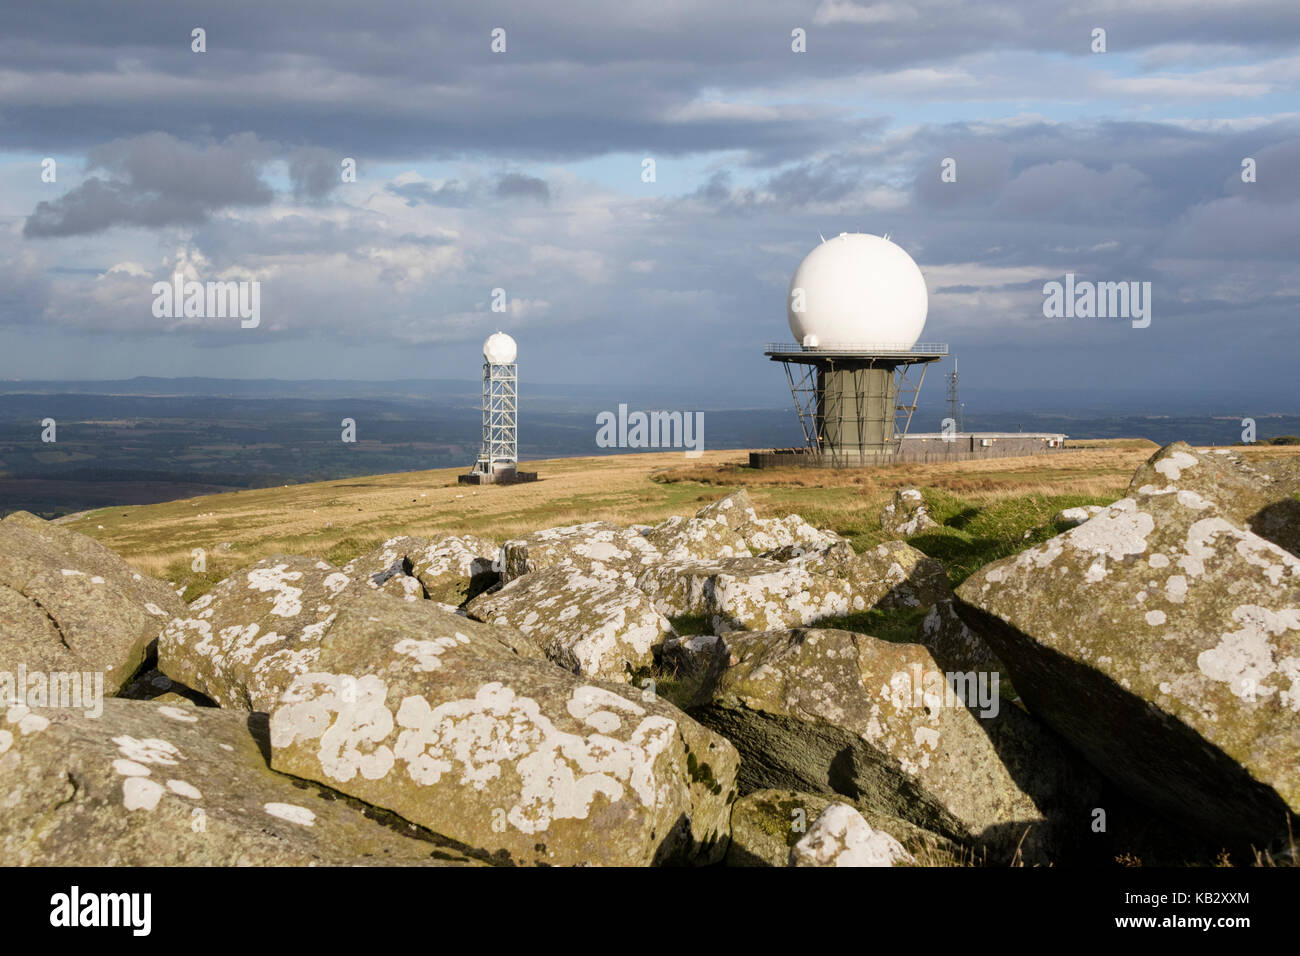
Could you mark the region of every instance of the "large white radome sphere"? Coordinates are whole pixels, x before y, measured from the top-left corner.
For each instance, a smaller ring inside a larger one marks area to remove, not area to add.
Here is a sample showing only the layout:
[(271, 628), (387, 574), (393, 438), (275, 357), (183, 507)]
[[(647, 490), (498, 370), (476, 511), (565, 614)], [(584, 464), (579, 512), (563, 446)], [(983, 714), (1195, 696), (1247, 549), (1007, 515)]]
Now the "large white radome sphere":
[(862, 233), (843, 233), (816, 246), (799, 265), (791, 281), (787, 305), (789, 325), (798, 343), (807, 347), (832, 348), (873, 345), (910, 349), (919, 339), (927, 318), (928, 298), (924, 277), (915, 262), (903, 249), (886, 238)]
[(490, 364), (503, 365), (513, 364), (517, 356), (517, 346), (515, 340), (508, 334), (498, 331), (487, 338), (483, 347), (484, 360)]

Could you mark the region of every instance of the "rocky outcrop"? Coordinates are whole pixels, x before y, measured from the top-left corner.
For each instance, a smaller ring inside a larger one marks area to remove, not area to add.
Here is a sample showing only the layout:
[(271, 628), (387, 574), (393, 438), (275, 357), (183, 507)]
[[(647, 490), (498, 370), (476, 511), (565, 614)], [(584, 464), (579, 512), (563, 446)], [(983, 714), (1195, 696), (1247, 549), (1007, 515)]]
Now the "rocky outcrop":
[(747, 490), (741, 488), (699, 509), (696, 513), (697, 518), (718, 521), (733, 530), (739, 530), (752, 523), (756, 518), (756, 512)]
[(1200, 450), (1179, 441), (1162, 448), (1137, 470), (1129, 486), (1129, 496), (1190, 492), (1214, 504), (1224, 516), (1300, 557), (1300, 501), (1293, 497), (1300, 490), (1294, 482), (1259, 468), (1230, 449)]
[(501, 583), (505, 584), (523, 575), (564, 564), (600, 579), (631, 585), (642, 568), (662, 559), (657, 550), (639, 531), (618, 526), (608, 522), (599, 521), (544, 530), (507, 542), (502, 546), (499, 564)]
[(171, 617), (183, 612), (183, 604), (168, 586), (133, 570), (118, 556), (91, 538), (19, 511), (0, 521), (0, 672), (100, 674), (104, 694), (114, 694), (128, 682), (145, 661), (148, 648)]
[(844, 795), (860, 804), (956, 840), (987, 849), (992, 860), (1010, 860), (1018, 851), (1025, 860), (1042, 863), (1068, 853), (1099, 785), (1097, 779), (1024, 712), (996, 698), (996, 674), (946, 674), (923, 646), (887, 643), (865, 635), (835, 630), (796, 630), (726, 635), (726, 644), (735, 662), (724, 671), (705, 705), (692, 708), (691, 714), (732, 741), (742, 753), (741, 792), (772, 787)]
[(699, 616), (712, 632), (776, 630), (809, 625), (877, 607), (883, 610), (913, 609), (928, 612), (917, 628), (917, 640), (931, 648), (946, 666), (964, 669), (998, 668), (995, 654), (957, 616), (952, 607), (953, 596), (943, 565), (901, 541), (890, 541), (857, 555), (846, 541), (837, 541), (817, 551), (796, 546), (781, 548), (760, 557), (702, 561), (669, 561), (648, 566), (636, 580), (636, 586), (650, 597), (658, 611), (668, 616)]
[(312, 668), (322, 635), (337, 615), (337, 598), (350, 582), (349, 576), (326, 562), (300, 556), (281, 555), (268, 558), (232, 575), (190, 604), (188, 612), (171, 620), (158, 638), (158, 667), (166, 676), (209, 697), (223, 707), (267, 712), (294, 677)]
[(1064, 530), (1075, 527), (1101, 512), (1106, 510), (1106, 506), (1092, 505), (1085, 505), (1076, 507), (1064, 509), (1056, 513), (1052, 520), (1057, 529)]
[(1242, 526), (1236, 504), (1227, 509), (1200, 492), (1222, 496), (1237, 475), (1214, 460), (1171, 445), (1140, 470), (1134, 482), (1141, 490), (1059, 537), (981, 569), (958, 588), (960, 614), (996, 650), (1030, 711), (1062, 734), (1097, 767), (1136, 798), (1207, 835), (1263, 842), (1287, 828), (1287, 817), (1300, 809), (1300, 628), (1300, 559)]
[(736, 752), (730, 744), (657, 697), (622, 685), (586, 680), (545, 661), (500, 657), (484, 635), (454, 630), (449, 626), (426, 635), (425, 641), (396, 641), (365, 626), (329, 629), (313, 671), (298, 678), (271, 714), (271, 766), (282, 772), (320, 782), (467, 845), (484, 848), (501, 861), (531, 864), (644, 864), (676, 862), (714, 863), (725, 851), (729, 807), (735, 796)]
[(798, 561), (781, 562), (762, 558), (742, 558), (708, 562), (669, 562), (648, 567), (637, 579), (637, 586), (650, 596), (656, 608), (666, 615), (704, 615), (709, 628), (717, 632), (773, 628), (812, 622), (866, 608), (865, 601), (855, 601), (851, 585), (845, 580), (813, 571)]
[(387, 824), (366, 808), (267, 769), (264, 757), (265, 729), (241, 714), (209, 708), (109, 699), (98, 719), (70, 709), (35, 709), (0, 704), (0, 792), (5, 795), (0, 821), (0, 856), (11, 866), (163, 866), (396, 865), (463, 864), (476, 862), (446, 841), (395, 821)]
[(826, 808), (806, 834), (790, 851), (789, 864), (796, 867), (890, 867), (902, 864), (915, 864), (914, 858), (888, 833), (874, 830), (857, 810), (848, 804), (836, 802)]
[(499, 576), (499, 545), (494, 541), (470, 535), (434, 539), (405, 536), (393, 537), (375, 550), (348, 563), (343, 569), (350, 577), (370, 587), (411, 600), (427, 599), (457, 607), (495, 584)]
[[(793, 514), (780, 518), (759, 518), (747, 490), (740, 489), (700, 509), (694, 517), (699, 520), (716, 520), (738, 533), (748, 551), (737, 550), (734, 556), (743, 556), (747, 552), (757, 554), (783, 548), (796, 548), (803, 552), (824, 549), (843, 538), (833, 532), (818, 529), (806, 522), (801, 516)], [(705, 558), (727, 557), (723, 554), (705, 554), (697, 556)]]
[(895, 491), (891, 500), (882, 511), (880, 518), (880, 527), (888, 533), (901, 537), (909, 537), (938, 525), (929, 514), (920, 490), (913, 488), (906, 488)]
[(761, 554), (783, 548), (792, 548), (805, 553), (814, 551), (825, 550), (838, 543), (848, 544), (839, 535), (832, 531), (816, 528), (797, 515), (789, 515), (783, 518), (754, 518), (739, 530), (752, 553)]
[(718, 518), (673, 516), (645, 533), (645, 538), (668, 561), (714, 560), (724, 558), (750, 556), (750, 551), (742, 535)]
[[(750, 793), (737, 799), (731, 813), (731, 837), (726, 858), (727, 866), (764, 866), (783, 867), (789, 864), (791, 852), (827, 808), (843, 799), (821, 794), (804, 793), (788, 790), (766, 789)], [(948, 841), (902, 820), (857, 806), (856, 810), (872, 830), (889, 835), (922, 865), (952, 865), (959, 859), (955, 847)]]
[(656, 610), (648, 596), (639, 590), (590, 576), (567, 564), (518, 577), (499, 590), (477, 597), (466, 608), (473, 619), (517, 629), (530, 638), (553, 662), (577, 674), (607, 680), (627, 682), (635, 672), (652, 666), (655, 648), (674, 633), (671, 623)]
[(223, 581), (191, 605), (187, 616), (172, 620), (158, 640), (159, 669), (170, 678), (211, 698), (222, 707), (269, 712), (296, 677), (316, 669), (324, 638), (335, 629), (374, 633), (379, 640), (408, 641), (439, 647), (460, 632), (484, 635), (482, 646), (497, 650), (497, 656), (543, 656), (533, 643), (517, 631), (469, 621), (430, 601), (401, 602), (371, 590), (351, 588), (349, 577), (329, 564), (295, 556), (280, 556), (263, 560)]

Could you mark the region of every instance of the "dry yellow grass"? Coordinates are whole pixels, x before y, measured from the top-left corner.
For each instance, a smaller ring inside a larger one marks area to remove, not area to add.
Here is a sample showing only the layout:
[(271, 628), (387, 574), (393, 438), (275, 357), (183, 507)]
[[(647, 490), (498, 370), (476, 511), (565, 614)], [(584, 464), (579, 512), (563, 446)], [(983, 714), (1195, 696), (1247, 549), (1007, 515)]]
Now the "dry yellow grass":
[[(105, 509), (60, 519), (121, 553), (138, 571), (201, 588), (238, 568), (276, 552), (322, 556), (339, 564), (395, 535), (479, 534), (502, 540), (540, 528), (594, 520), (653, 524), (670, 514), (687, 514), (732, 488), (747, 487), (761, 514), (800, 513), (816, 524), (848, 534), (859, 545), (873, 542), (876, 515), (894, 489), (910, 485), (923, 488), (938, 511), (953, 515), (978, 512), (1005, 513), (1006, 535), (1046, 520), (1057, 508), (1079, 503), (1111, 501), (1122, 494), (1134, 469), (1156, 449), (1151, 443), (1131, 440), (1087, 442), (1087, 449), (1059, 455), (939, 464), (907, 464), (863, 470), (748, 469), (746, 451), (716, 451), (688, 461), (680, 451), (529, 462), (541, 475), (539, 482), (512, 486), (464, 486), (457, 484), (458, 469), (391, 474), (228, 493), (144, 506)], [(1246, 449), (1253, 458), (1298, 455), (1300, 448), (1270, 447)], [(206, 572), (191, 569), (195, 548), (206, 554)]]

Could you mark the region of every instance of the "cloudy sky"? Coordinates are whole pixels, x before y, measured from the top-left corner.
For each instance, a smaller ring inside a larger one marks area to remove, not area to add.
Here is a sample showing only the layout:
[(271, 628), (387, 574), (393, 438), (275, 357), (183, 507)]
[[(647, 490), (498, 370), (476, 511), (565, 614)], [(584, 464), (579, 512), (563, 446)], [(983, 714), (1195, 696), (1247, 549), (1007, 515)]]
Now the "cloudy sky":
[[(427, 3), (325, 0), (119, 0), (110, 4), (48, 0), (8, 8), (0, 52), (0, 378), (117, 378), (138, 375), (309, 378), (476, 377), (481, 339), (501, 327), (518, 338), (525, 382), (678, 384), (683, 396), (718, 387), (754, 404), (784, 399), (784, 376), (761, 356), (764, 342), (789, 339), (783, 302), (792, 270), (824, 233), (887, 232), (921, 264), (931, 295), (925, 340), (950, 342), (969, 387), (1223, 393), (1239, 408), (1271, 411), (1296, 392), (1300, 290), (1300, 5), (1293, 0), (914, 0), (702, 0)], [(195, 279), (259, 280), (262, 324), (247, 330), (236, 320), (154, 317), (152, 284), (180, 271)], [(1069, 272), (1093, 281), (1151, 282), (1152, 322), (1043, 317), (1043, 285)], [(508, 312), (491, 311), (495, 288), (505, 289)], [(956, 182), (940, 180), (944, 158), (955, 160)], [(206, 52), (193, 52), (193, 29), (205, 30)], [(356, 182), (342, 181), (347, 158), (356, 160)], [(45, 159), (54, 159), (55, 182), (42, 181)], [(504, 30), (504, 52), (493, 52), (493, 31)], [(1242, 182), (1248, 157), (1257, 181)]]

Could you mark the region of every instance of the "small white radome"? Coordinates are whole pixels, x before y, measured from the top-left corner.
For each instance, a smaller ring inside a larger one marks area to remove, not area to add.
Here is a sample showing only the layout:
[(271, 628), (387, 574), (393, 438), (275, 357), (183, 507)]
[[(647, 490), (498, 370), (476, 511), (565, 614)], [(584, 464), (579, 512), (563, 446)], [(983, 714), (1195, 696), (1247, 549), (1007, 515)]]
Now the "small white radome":
[(495, 365), (509, 365), (515, 362), (517, 355), (517, 346), (515, 340), (507, 334), (499, 331), (486, 338), (483, 348), (483, 355), (486, 362)]

